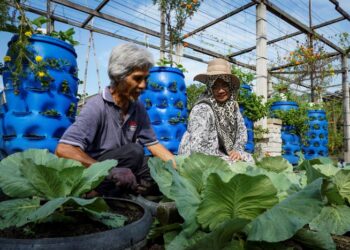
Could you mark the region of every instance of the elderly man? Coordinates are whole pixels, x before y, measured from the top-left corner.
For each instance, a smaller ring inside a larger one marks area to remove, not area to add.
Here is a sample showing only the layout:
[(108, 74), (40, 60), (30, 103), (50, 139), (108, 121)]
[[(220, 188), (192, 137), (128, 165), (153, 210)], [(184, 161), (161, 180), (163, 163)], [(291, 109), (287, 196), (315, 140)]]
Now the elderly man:
[(142, 91), (146, 88), (146, 80), (150, 69), (153, 65), (152, 55), (145, 49), (129, 43), (114, 47), (109, 58), (108, 72), (110, 80), (110, 86), (105, 88), (103, 93), (95, 96), (88, 101), (73, 124), (69, 127), (60, 140), (55, 153), (60, 157), (77, 160), (87, 167), (95, 162), (110, 159), (118, 159), (118, 165), (110, 171), (110, 175), (96, 190), (99, 194), (108, 196), (115, 195), (115, 189), (126, 188), (136, 189), (137, 183), (142, 177), (142, 173), (147, 172), (147, 165), (143, 164), (144, 158), (143, 145), (154, 155), (166, 161), (174, 159), (172, 153), (159, 143), (151, 126), (149, 117), (142, 103), (137, 100)]

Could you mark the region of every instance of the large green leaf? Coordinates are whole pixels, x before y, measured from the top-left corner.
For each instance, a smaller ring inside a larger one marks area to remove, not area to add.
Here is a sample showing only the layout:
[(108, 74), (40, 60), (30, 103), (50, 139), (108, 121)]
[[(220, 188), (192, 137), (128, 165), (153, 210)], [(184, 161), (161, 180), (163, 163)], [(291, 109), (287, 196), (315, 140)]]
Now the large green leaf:
[(192, 183), (195, 187), (198, 193), (201, 193), (204, 185), (205, 180), (203, 180), (203, 173), (206, 172), (206, 178), (211, 173), (218, 169), (219, 170), (225, 172), (230, 173), (231, 171), (227, 162), (219, 157), (207, 155), (199, 153), (195, 153), (186, 158), (183, 164), (179, 169), (180, 175), (184, 177)]
[(310, 229), (316, 230), (316, 231), (329, 233), (338, 235), (342, 235), (350, 230), (350, 207), (343, 205), (337, 206), (327, 206), (322, 208), (321, 212), (310, 224)]
[(53, 168), (49, 168), (45, 166), (41, 165), (37, 165), (30, 159), (24, 159), (23, 164), (20, 168), (22, 173), (38, 192), (40, 192), (41, 196), (50, 199), (61, 197), (65, 197), (65, 194), (70, 191), (69, 188), (65, 186), (65, 182), (60, 178), (59, 171)]
[[(208, 249), (208, 250), (213, 249), (222, 249), (228, 246), (234, 246), (229, 244), (233, 238), (233, 234), (241, 231), (245, 227), (249, 220), (234, 218), (236, 219), (229, 220), (221, 224), (213, 231), (203, 236), (197, 241), (192, 244), (185, 249), (190, 250), (195, 250), (199, 249), (203, 250)], [(237, 248), (229, 248), (232, 249), (245, 249), (241, 246)]]
[(184, 231), (187, 236), (192, 234), (199, 226), (196, 220), (196, 214), (200, 200), (200, 196), (195, 187), (192, 183), (185, 178), (181, 177), (176, 171), (173, 171), (173, 177), (172, 185), (170, 189), (170, 196), (174, 199), (175, 203), (180, 215), (185, 219), (184, 227)]
[(322, 165), (331, 164), (335, 165), (334, 164), (333, 160), (327, 157), (320, 157), (318, 158), (317, 158), (310, 160), (310, 164), (313, 165)]
[(235, 175), (228, 183), (223, 182), (217, 174), (214, 173), (208, 177), (207, 185), (202, 194), (203, 198), (198, 210), (198, 222), (205, 228), (209, 227), (211, 230), (215, 229), (218, 225), (226, 220), (238, 218), (251, 220), (278, 202), (278, 198), (276, 197), (277, 191), (270, 179), (266, 176), (250, 176), (242, 174)]
[(97, 212), (92, 210), (86, 209), (83, 210), (89, 215), (89, 217), (93, 220), (98, 221), (111, 228), (118, 228), (124, 226), (125, 222), (129, 219), (128, 218), (122, 215), (117, 214), (110, 212)]
[(264, 158), (260, 161), (256, 163), (257, 166), (266, 170), (278, 173), (285, 171), (293, 171), (293, 167), (287, 160), (280, 156), (275, 156), (277, 157), (266, 157)]
[(299, 192), (293, 194), (284, 200), (256, 218), (244, 229), (248, 235), (248, 240), (255, 241), (277, 242), (286, 240), (292, 237), (295, 233), (319, 214), (323, 206), (321, 191), (322, 179), (318, 179)]
[(28, 199), (14, 199), (0, 202), (0, 229), (4, 229), (13, 226), (19, 227), (24, 225), (29, 222), (28, 217), (31, 213), (38, 209), (40, 205), (40, 201), (38, 198), (32, 199)]
[(100, 184), (105, 178), (109, 174), (109, 170), (117, 165), (117, 161), (115, 160), (105, 160), (105, 161), (92, 164), (91, 166), (85, 169), (84, 169), (81, 180), (80, 181), (77, 185), (72, 192), (73, 197), (74, 196), (78, 196), (92, 190)]
[[(46, 162), (45, 164), (46, 168), (47, 167), (53, 168), (60, 171), (64, 169), (69, 168), (75, 167), (78, 168), (82, 167), (85, 168), (80, 162), (70, 159), (62, 158), (56, 158)], [(44, 164), (37, 164), (40, 165), (44, 165)]]
[(16, 162), (20, 165), (22, 165), (21, 161), (24, 159), (31, 159), (35, 164), (40, 165), (46, 165), (47, 162), (51, 160), (59, 158), (57, 156), (51, 153), (46, 149), (28, 149), (28, 150), (21, 152), (13, 154), (4, 159), (4, 160), (10, 158), (11, 158), (11, 160)]
[(333, 181), (337, 187), (338, 190), (340, 195), (344, 198), (350, 203), (350, 170), (341, 170), (334, 176)]
[[(189, 236), (185, 236), (188, 234), (183, 230), (172, 239), (168, 245), (166, 245), (166, 249), (169, 250), (183, 250), (190, 246), (199, 240), (204, 236), (206, 235), (205, 233), (199, 230), (195, 232)], [(167, 233), (167, 238), (169, 238), (165, 240), (169, 241), (174, 235), (170, 233)]]
[(316, 232), (305, 229), (300, 229), (293, 238), (295, 240), (300, 243), (309, 249), (319, 250), (317, 249), (328, 250), (335, 250), (336, 246), (330, 234), (325, 232)]
[(16, 153), (7, 157), (0, 162), (0, 187), (6, 195), (16, 198), (22, 198), (35, 196), (40, 194), (22, 174), (20, 170), (20, 166), (23, 166), (22, 162), (23, 158), (22, 157), (24, 153)]
[(170, 193), (170, 189), (172, 185), (172, 164), (169, 162), (165, 162), (158, 158), (154, 157), (149, 159), (148, 163), (150, 170), (151, 175), (152, 177), (157, 183), (161, 192), (167, 197), (171, 199), (174, 199), (172, 198)]
[(322, 164), (324, 165), (318, 164), (314, 164), (316, 165), (312, 165), (313, 168), (317, 170), (322, 174), (327, 177), (332, 177), (336, 175), (336, 173), (341, 169), (339, 168), (338, 168), (332, 164)]
[(334, 182), (334, 178), (330, 179), (325, 179), (323, 184), (322, 187), (322, 193), (326, 198), (327, 196), (327, 202), (328, 204), (339, 205), (345, 205), (346, 202), (344, 198), (341, 196), (338, 188)]
[[(51, 200), (47, 202), (38, 209), (29, 215), (28, 218), (29, 221), (39, 221), (44, 219), (53, 214), (56, 210), (60, 209), (64, 210), (63, 207), (65, 206), (71, 209), (75, 209), (80, 207), (88, 209), (92, 211), (101, 212), (108, 211), (109, 207), (106, 204), (102, 198), (98, 197), (91, 199), (85, 199), (73, 197), (61, 197), (63, 198), (58, 198)], [(66, 210), (67, 211), (70, 209)]]

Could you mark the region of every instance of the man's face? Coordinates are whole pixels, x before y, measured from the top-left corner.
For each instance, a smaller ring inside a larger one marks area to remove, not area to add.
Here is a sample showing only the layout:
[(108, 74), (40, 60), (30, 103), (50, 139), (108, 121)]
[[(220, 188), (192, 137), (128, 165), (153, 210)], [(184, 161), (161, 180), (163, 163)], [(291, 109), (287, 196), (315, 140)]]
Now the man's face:
[(127, 97), (128, 99), (133, 101), (137, 100), (141, 93), (146, 87), (146, 81), (149, 74), (149, 70), (136, 69), (124, 79), (124, 87), (125, 85), (123, 96)]
[(220, 103), (222, 103), (226, 101), (230, 98), (231, 93), (230, 92), (229, 84), (220, 78), (216, 80), (212, 88), (213, 95), (216, 101)]

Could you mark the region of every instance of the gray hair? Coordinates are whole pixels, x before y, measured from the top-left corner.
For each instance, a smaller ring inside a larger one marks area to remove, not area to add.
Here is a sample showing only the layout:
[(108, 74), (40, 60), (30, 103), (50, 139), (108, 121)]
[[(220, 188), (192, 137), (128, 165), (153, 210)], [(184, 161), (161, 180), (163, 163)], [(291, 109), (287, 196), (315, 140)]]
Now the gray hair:
[(115, 47), (112, 50), (109, 59), (108, 70), (108, 74), (111, 82), (110, 85), (114, 86), (121, 81), (136, 69), (149, 70), (153, 66), (154, 62), (152, 54), (147, 50), (134, 44), (130, 43), (126, 43)]

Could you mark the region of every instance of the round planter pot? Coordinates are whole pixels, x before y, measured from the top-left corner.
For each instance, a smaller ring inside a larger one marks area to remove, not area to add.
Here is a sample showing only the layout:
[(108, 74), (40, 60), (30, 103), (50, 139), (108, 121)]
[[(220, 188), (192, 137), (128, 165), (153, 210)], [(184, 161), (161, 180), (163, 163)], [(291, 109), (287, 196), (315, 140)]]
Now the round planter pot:
[[(171, 67), (153, 67), (150, 72), (147, 82), (147, 87), (140, 97), (140, 100), (144, 105), (149, 115), (151, 122), (153, 128), (159, 141), (170, 151), (174, 154), (177, 154), (179, 144), (184, 133), (187, 127), (187, 115), (188, 117), (187, 107), (186, 86), (184, 80), (184, 75), (180, 69)], [(147, 149), (145, 151), (146, 155), (152, 155)]]
[[(294, 130), (296, 129), (292, 126), (282, 125), (281, 132), (282, 145), (282, 149), (283, 151), (282, 156), (292, 164), (295, 165), (298, 163), (299, 158), (297, 154), (301, 151), (300, 138), (299, 136), (295, 135)], [(290, 101), (279, 101), (273, 103), (270, 109), (272, 111), (278, 111), (276, 110), (284, 111), (288, 111), (294, 109), (298, 109), (298, 105), (296, 102)]]
[(84, 250), (88, 249), (91, 250), (95, 249), (98, 250), (102, 249), (106, 250), (111, 249), (117, 250), (128, 249), (140, 249), (145, 243), (145, 239), (149, 231), (152, 221), (152, 217), (148, 209), (134, 201), (124, 199), (110, 198), (106, 198), (105, 200), (111, 208), (137, 209), (144, 214), (140, 219), (122, 227), (101, 232), (71, 237), (48, 238), (38, 239), (10, 239), (0, 238), (0, 250), (27, 250), (31, 249), (40, 250)]

